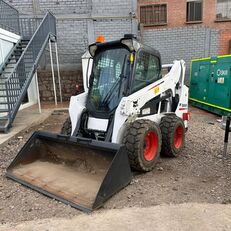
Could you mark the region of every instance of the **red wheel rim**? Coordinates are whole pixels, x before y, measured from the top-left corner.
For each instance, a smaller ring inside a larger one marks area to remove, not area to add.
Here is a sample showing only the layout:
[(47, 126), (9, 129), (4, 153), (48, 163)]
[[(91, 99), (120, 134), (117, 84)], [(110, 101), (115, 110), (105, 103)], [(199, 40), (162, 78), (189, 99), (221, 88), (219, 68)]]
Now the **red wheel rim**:
[(152, 131), (151, 131), (147, 133), (145, 137), (144, 154), (144, 158), (148, 161), (149, 161), (153, 160), (156, 154), (158, 147), (158, 137), (156, 133)]
[(174, 135), (174, 145), (176, 149), (178, 149), (182, 146), (183, 140), (183, 129), (182, 125), (179, 125), (176, 129)]

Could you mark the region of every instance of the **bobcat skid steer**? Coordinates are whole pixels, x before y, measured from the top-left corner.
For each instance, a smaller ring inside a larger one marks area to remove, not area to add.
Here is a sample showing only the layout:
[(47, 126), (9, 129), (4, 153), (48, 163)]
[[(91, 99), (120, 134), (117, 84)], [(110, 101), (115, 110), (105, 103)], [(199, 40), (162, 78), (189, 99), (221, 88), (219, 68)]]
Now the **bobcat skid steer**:
[(61, 134), (56, 134), (41, 132), (35, 132), (18, 154), (7, 170), (8, 177), (42, 193), (84, 211), (91, 211), (101, 206), (107, 199), (130, 183), (132, 176), (130, 168), (143, 172), (151, 171), (155, 166), (160, 154), (175, 157), (181, 153), (185, 140), (185, 134), (189, 117), (188, 110), (188, 88), (184, 85), (185, 69), (185, 64), (184, 60), (176, 61), (171, 65), (165, 65), (170, 71), (163, 77), (162, 72), (161, 60), (159, 52), (150, 47), (143, 45), (132, 35), (126, 35), (121, 40), (110, 42), (100, 42), (90, 45), (83, 59), (83, 72), (84, 92), (71, 97), (69, 109), (70, 118), (64, 123)]

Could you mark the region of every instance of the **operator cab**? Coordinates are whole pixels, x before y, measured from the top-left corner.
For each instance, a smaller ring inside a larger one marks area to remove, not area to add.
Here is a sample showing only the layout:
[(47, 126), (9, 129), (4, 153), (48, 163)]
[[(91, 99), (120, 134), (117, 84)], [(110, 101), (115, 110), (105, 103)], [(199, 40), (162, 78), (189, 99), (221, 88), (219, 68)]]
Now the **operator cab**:
[[(93, 60), (93, 64), (89, 80), (89, 88), (85, 114), (84, 112), (81, 119), (82, 122), (81, 129), (85, 136), (90, 137), (95, 136), (95, 131), (88, 131), (86, 123), (89, 117), (108, 120), (109, 122), (107, 126), (108, 128), (113, 121), (115, 111), (123, 97), (130, 95), (151, 84), (161, 78), (161, 62), (160, 53), (151, 47), (145, 46), (138, 42), (136, 38), (132, 35), (126, 35), (120, 40), (109, 42), (97, 42), (89, 46), (89, 51)], [(101, 134), (103, 138), (105, 136)]]
[(125, 35), (125, 37), (117, 41), (100, 43), (96, 43), (89, 46), (89, 51), (93, 59), (93, 65), (89, 83), (89, 92), (87, 106), (88, 109), (94, 116), (102, 118), (108, 118), (113, 114), (119, 103), (122, 97), (132, 94), (154, 82), (161, 78), (161, 61), (159, 52), (149, 47), (140, 44), (133, 35)]

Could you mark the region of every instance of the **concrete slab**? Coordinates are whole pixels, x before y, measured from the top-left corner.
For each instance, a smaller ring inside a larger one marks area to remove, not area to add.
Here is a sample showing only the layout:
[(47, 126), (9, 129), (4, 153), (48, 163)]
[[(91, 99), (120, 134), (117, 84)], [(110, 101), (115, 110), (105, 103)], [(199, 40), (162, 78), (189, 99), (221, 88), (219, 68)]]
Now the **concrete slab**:
[(70, 219), (64, 219), (60, 218), (30, 221), (19, 224), (15, 224), (13, 223), (0, 226), (0, 231), (35, 231), (46, 230), (53, 231), (74, 230), (83, 231), (87, 230), (102, 231), (118, 231), (116, 230), (125, 231), (143, 230), (148, 231), (165, 231), (169, 230), (174, 231), (196, 231), (200, 230), (213, 231), (226, 231), (231, 230), (231, 205), (211, 204), (207, 204), (187, 203), (189, 204), (167, 205), (162, 205), (146, 208), (136, 208), (138, 207), (101, 211), (97, 211), (90, 215), (80, 215)]
[(56, 110), (63, 110), (68, 109), (68, 103), (60, 104), (56, 105), (58, 106), (53, 106), (55, 105), (50, 103), (44, 103), (46, 104), (42, 104), (42, 113), (40, 114), (36, 105), (26, 108), (18, 112), (18, 113), (13, 124), (13, 127), (7, 132), (9, 133), (0, 133), (0, 145), (16, 135), (23, 130), (35, 125), (41, 123), (50, 116), (53, 111)]

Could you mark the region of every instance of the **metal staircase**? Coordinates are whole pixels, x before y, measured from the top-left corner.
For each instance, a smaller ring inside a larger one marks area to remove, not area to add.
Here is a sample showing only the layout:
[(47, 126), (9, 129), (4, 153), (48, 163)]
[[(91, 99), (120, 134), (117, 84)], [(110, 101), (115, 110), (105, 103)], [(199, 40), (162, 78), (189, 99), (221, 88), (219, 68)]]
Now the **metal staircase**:
[(24, 37), (22, 33), (21, 38), (11, 51), (0, 68), (0, 131), (6, 132), (12, 125), (19, 108), (27, 92), (28, 88), (36, 70), (40, 59), (46, 47), (49, 40), (54, 41), (56, 40), (56, 20), (54, 16), (49, 12), (48, 12), (43, 19), (34, 33), (30, 40), (28, 40), (28, 34)]

